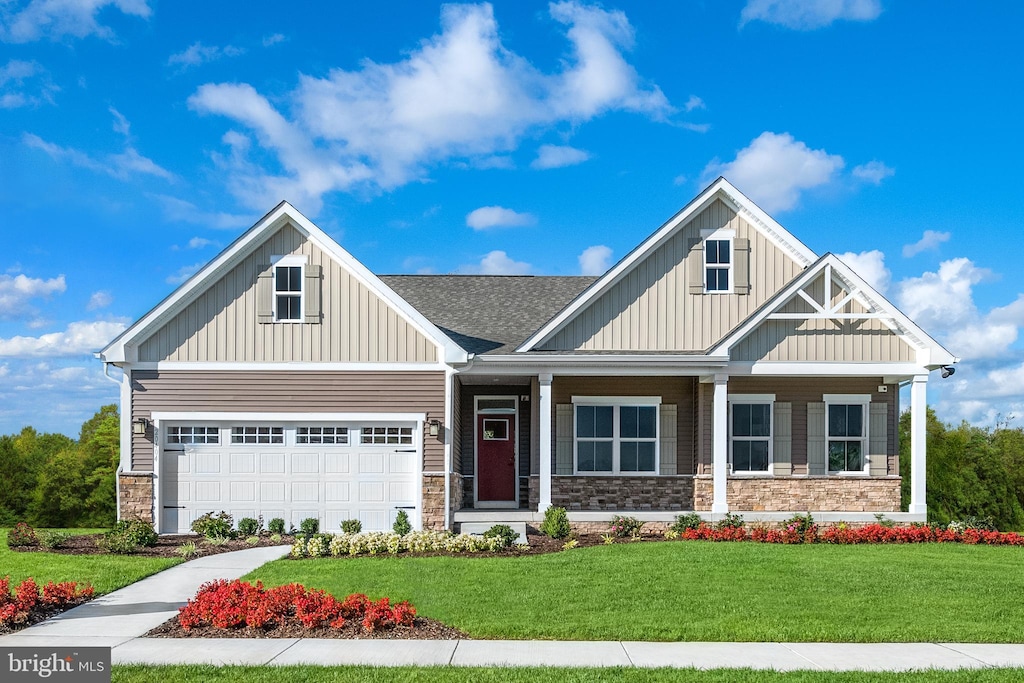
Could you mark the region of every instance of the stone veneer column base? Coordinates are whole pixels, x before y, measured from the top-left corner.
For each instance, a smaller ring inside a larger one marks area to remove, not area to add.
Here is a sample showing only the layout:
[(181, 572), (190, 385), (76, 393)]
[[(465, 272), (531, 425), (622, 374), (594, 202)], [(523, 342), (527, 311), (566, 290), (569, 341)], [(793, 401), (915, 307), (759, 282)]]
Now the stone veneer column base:
[(444, 490), (445, 478), (443, 474), (423, 475), (422, 508), (421, 512), (422, 526), (423, 530), (431, 530), (444, 531), (444, 505), (445, 499)]
[[(456, 473), (451, 473), (450, 478), (451, 491), (450, 498), (450, 512), (452, 513), (463, 508), (465, 497), (464, 479), (463, 475)], [(449, 519), (454, 519), (452, 514)]]
[(154, 524), (153, 508), (154, 504), (153, 473), (120, 473), (119, 478), (119, 487), (120, 491), (118, 503), (119, 519), (138, 519)]
[(570, 511), (661, 511), (692, 510), (694, 495), (694, 478), (690, 476), (570, 476), (552, 476), (552, 504)]
[[(845, 476), (808, 476), (804, 477), (771, 477), (729, 478), (727, 482), (727, 502), (730, 511), (833, 512), (900, 512), (900, 494), (901, 478), (897, 476), (873, 477)], [(694, 510), (703, 511), (710, 510), (713, 493), (712, 477), (698, 475), (694, 480)]]
[(535, 475), (530, 475), (528, 483), (528, 506), (530, 510), (537, 511), (539, 508), (539, 476)]

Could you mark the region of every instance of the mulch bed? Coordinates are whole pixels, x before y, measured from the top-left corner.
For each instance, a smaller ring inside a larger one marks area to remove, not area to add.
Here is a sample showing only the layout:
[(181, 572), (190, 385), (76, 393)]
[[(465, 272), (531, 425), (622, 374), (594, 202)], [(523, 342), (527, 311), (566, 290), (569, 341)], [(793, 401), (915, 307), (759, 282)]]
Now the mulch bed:
[[(160, 535), (155, 546), (141, 548), (126, 556), (181, 558), (177, 550), (183, 543), (196, 542), (198, 552), (189, 559), (257, 547), (281, 545), (291, 545), (293, 540), (292, 536), (283, 536), (279, 543), (273, 543), (268, 535), (259, 536), (260, 542), (256, 545), (250, 545), (242, 538), (233, 539), (221, 545), (212, 545), (204, 541), (202, 537), (194, 534), (182, 534), (178, 535)], [(101, 534), (74, 535), (68, 539), (63, 547), (50, 550), (45, 549), (41, 546), (12, 547), (12, 550), (20, 552), (47, 552), (68, 555), (103, 555), (110, 554), (96, 543), (104, 536)]]
[(444, 640), (467, 639), (467, 634), (433, 619), (416, 617), (413, 626), (401, 626), (368, 632), (356, 621), (348, 621), (342, 629), (322, 628), (307, 628), (297, 623), (276, 626), (269, 628), (258, 628), (246, 627), (222, 629), (211, 626), (201, 626), (186, 630), (179, 625), (177, 618), (169, 620), (145, 634), (145, 637), (164, 638), (320, 638), (343, 639), (425, 639)]

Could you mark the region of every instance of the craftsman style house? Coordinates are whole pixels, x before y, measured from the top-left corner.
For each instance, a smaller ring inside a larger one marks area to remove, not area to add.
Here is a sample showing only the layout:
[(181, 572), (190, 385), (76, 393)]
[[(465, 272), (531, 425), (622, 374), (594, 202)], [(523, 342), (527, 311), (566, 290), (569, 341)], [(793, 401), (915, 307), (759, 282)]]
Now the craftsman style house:
[[(365, 530), (389, 528), (402, 508), (419, 528), (450, 528), (469, 521), (536, 521), (549, 506), (563, 506), (575, 524), (605, 526), (614, 513), (667, 522), (680, 512), (697, 511), (711, 517), (734, 511), (751, 520), (778, 520), (806, 510), (823, 520), (871, 521), (877, 511), (905, 521), (925, 517), (925, 419), (927, 378), (958, 361), (833, 254), (816, 255), (724, 179), (717, 180), (601, 277), (461, 276), (383, 276), (374, 274), (286, 202), (279, 205), (100, 353), (102, 362), (122, 369), (122, 456), (118, 481), (120, 515), (152, 519), (160, 532), (187, 531), (193, 518), (210, 510), (296, 523), (317, 516), (323, 529), (336, 530), (342, 519), (359, 518)], [(897, 428), (900, 386), (910, 384), (912, 495), (908, 512), (901, 512)]]

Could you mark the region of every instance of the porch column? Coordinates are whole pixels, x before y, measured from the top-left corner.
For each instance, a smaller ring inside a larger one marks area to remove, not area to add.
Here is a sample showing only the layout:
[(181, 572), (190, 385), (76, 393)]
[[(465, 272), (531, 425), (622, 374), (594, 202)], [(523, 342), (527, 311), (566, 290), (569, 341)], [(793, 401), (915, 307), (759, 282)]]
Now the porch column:
[(538, 513), (544, 513), (551, 505), (552, 453), (552, 375), (548, 373), (543, 373), (538, 376), (539, 384), (539, 493)]
[(728, 513), (727, 488), (728, 420), (727, 401), (727, 392), (728, 376), (716, 374), (714, 380), (712, 448), (713, 460), (713, 490), (712, 513)]
[(911, 495), (908, 513), (924, 514), (927, 512), (926, 497), (926, 442), (927, 434), (926, 427), (927, 421), (926, 417), (927, 405), (926, 391), (928, 378), (928, 374), (914, 375), (911, 387)]

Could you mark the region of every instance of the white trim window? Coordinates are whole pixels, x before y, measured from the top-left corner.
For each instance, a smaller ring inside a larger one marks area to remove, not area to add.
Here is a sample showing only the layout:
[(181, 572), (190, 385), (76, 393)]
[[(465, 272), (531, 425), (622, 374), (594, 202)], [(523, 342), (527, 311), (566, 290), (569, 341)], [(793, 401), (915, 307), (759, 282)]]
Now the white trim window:
[(771, 472), (773, 457), (773, 411), (774, 395), (731, 395), (729, 399), (730, 417), (729, 421), (730, 435), (730, 460), (733, 474), (766, 474)]
[(284, 428), (280, 426), (233, 426), (231, 429), (231, 444), (284, 444)]
[(705, 282), (705, 291), (711, 293), (732, 293), (732, 238), (713, 237), (705, 240), (704, 247)]
[(166, 444), (184, 444), (188, 445), (203, 444), (219, 444), (220, 440), (219, 428), (212, 426), (204, 426), (185, 425), (181, 426), (171, 426), (167, 427), (167, 431)]
[(868, 422), (870, 395), (825, 395), (826, 411), (826, 439), (827, 469), (830, 474), (863, 473), (868, 472)]
[(303, 274), (301, 265), (275, 265), (274, 270), (274, 313), (276, 321), (302, 321), (302, 290)]
[(348, 427), (320, 426), (301, 426), (296, 429), (296, 443), (302, 445), (330, 444), (343, 445), (347, 445), (349, 442)]
[(386, 426), (364, 426), (361, 431), (361, 436), (360, 440), (362, 445), (409, 445), (413, 443), (413, 427)]
[(573, 397), (574, 411), (574, 469), (576, 474), (614, 474), (621, 473), (658, 474), (658, 446), (660, 397)]

